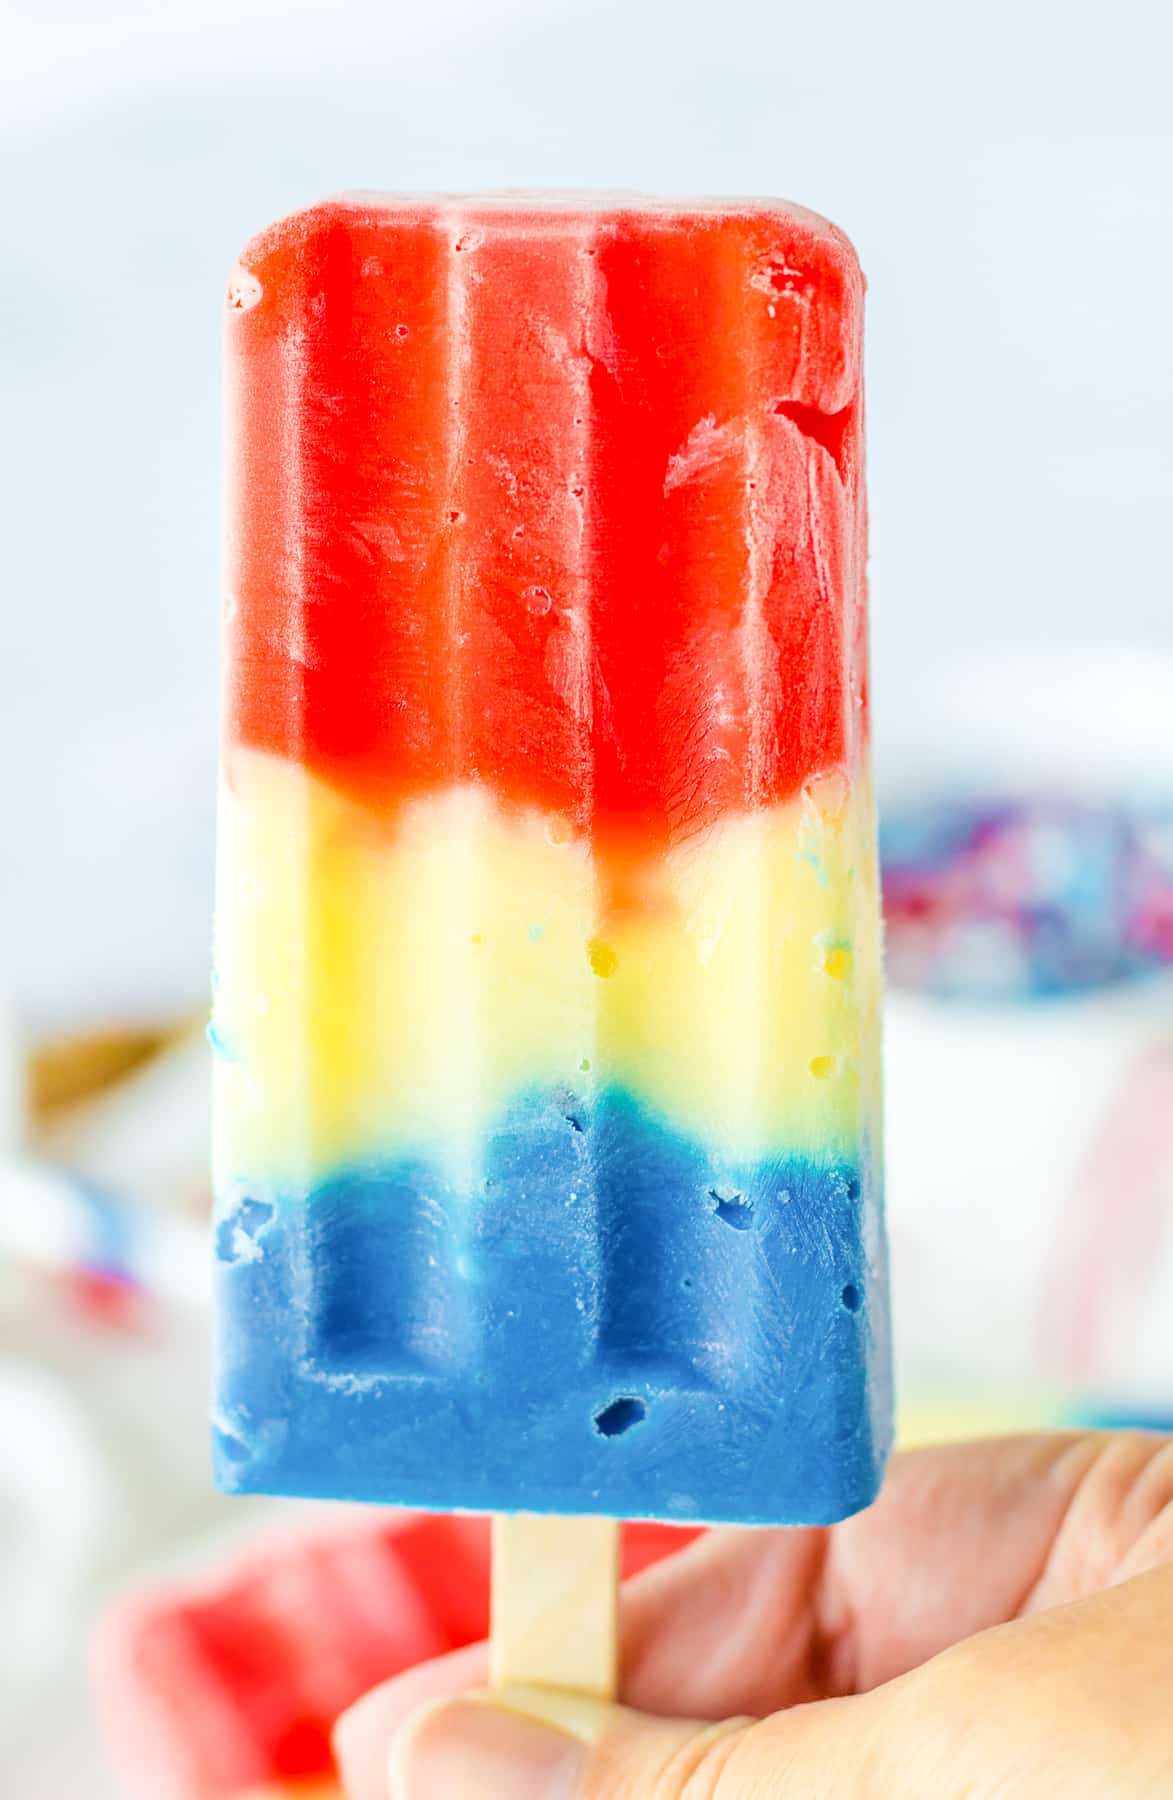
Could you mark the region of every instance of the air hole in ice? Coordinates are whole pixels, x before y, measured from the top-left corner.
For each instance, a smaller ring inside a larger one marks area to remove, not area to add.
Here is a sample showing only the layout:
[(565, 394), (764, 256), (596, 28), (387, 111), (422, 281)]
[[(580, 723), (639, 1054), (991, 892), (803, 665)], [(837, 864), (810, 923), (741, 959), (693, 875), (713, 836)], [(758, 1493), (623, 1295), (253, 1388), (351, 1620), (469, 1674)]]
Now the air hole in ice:
[(218, 1460), (224, 1465), (238, 1468), (249, 1460), (251, 1452), (248, 1444), (227, 1423), (217, 1422), (213, 1428), (213, 1438)]
[(714, 1203), (715, 1216), (723, 1222), (738, 1231), (745, 1231), (751, 1228), (753, 1221), (753, 1202), (743, 1194), (735, 1191), (724, 1193), (718, 1189), (709, 1189), (710, 1197)]
[(256, 1240), (273, 1219), (275, 1210), (271, 1203), (250, 1198), (242, 1199), (232, 1213), (218, 1225), (215, 1242), (216, 1255), (219, 1260), (228, 1263), (239, 1261), (255, 1260), (260, 1253), (256, 1246)]
[(774, 413), (789, 419), (806, 438), (820, 446), (830, 454), (841, 476), (845, 473), (845, 438), (853, 420), (854, 407), (852, 403), (832, 415), (796, 401), (780, 401), (774, 407)]
[(551, 610), (552, 598), (548, 590), (538, 585), (532, 585), (525, 590), (524, 597), (528, 610), (536, 616), (543, 616)]
[(241, 1440), (219, 1431), (213, 1433), (216, 1451), (220, 1460), (226, 1466), (237, 1467), (246, 1463), (248, 1459), (248, 1450)]
[(845, 1309), (853, 1313), (858, 1312), (862, 1303), (862, 1296), (860, 1288), (854, 1283), (849, 1283), (842, 1288), (841, 1302)]
[(818, 1080), (827, 1080), (832, 1076), (835, 1070), (836, 1060), (834, 1056), (828, 1055), (819, 1055), (810, 1059), (809, 1068), (811, 1075)]
[(254, 274), (238, 265), (233, 271), (229, 281), (227, 292), (227, 305), (230, 310), (249, 310), (261, 300), (263, 291), (261, 283)]
[(647, 1408), (644, 1400), (633, 1396), (622, 1396), (609, 1403), (594, 1416), (594, 1426), (599, 1435), (608, 1438), (618, 1437), (646, 1418)]
[(563, 1115), (567, 1123), (575, 1133), (581, 1133), (584, 1129), (582, 1121), (576, 1116), (572, 1114)]

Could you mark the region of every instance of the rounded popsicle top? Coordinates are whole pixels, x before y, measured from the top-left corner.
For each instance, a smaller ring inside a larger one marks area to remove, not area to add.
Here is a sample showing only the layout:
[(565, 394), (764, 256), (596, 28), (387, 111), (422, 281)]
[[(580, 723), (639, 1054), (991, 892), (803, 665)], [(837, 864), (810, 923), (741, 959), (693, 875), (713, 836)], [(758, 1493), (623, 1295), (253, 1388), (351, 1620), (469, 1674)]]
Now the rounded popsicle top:
[(852, 762), (863, 727), (861, 370), (862, 274), (847, 238), (816, 215), (778, 200), (654, 200), (635, 195), (357, 196), (330, 200), (278, 222), (248, 245), (228, 289), (230, 738), (293, 758), (384, 810), (405, 796), (468, 780), (618, 839), (677, 839), (716, 817), (785, 799), (813, 774)]
[(435, 233), (455, 257), (505, 243), (562, 246), (583, 256), (596, 256), (626, 241), (655, 242), (674, 235), (714, 243), (741, 238), (745, 251), (744, 281), (780, 345), (801, 334), (803, 355), (793, 357), (788, 380), (780, 369), (785, 397), (835, 414), (848, 402), (858, 383), (864, 281), (852, 243), (839, 228), (815, 212), (780, 198), (659, 197), (635, 192), (518, 190), (479, 194), (396, 194), (359, 190), (335, 196), (277, 220), (248, 242), (230, 276), (226, 303), (230, 314), (253, 309), (266, 294), (281, 307), (270, 286), (283, 287), (339, 233), (406, 235)]
[(809, 231), (835, 240), (853, 256), (850, 242), (840, 229), (815, 211), (780, 197), (661, 195), (626, 189), (508, 189), (474, 192), (396, 192), (356, 189), (347, 190), (285, 216), (258, 234), (251, 244), (332, 208), (352, 208), (362, 213), (403, 218), (481, 212), (563, 222), (569, 216), (610, 220), (629, 215), (680, 221), (769, 215), (805, 226)]

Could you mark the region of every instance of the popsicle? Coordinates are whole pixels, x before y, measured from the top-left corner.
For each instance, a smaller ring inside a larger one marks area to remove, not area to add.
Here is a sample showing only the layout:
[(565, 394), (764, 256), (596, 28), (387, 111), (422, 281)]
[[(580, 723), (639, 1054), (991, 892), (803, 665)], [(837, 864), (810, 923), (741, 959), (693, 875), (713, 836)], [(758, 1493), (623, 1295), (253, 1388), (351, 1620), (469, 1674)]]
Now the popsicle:
[(339, 1713), (371, 1686), (413, 1664), (480, 1635), (489, 1557), (468, 1520), (404, 1517), (400, 1521), (365, 1512), (354, 1523), (327, 1523), (253, 1541), (195, 1576), (156, 1584), (122, 1597), (102, 1622), (95, 1646), (94, 1685), (104, 1736), (128, 1792), (149, 1800), (226, 1800), (269, 1783), (319, 1780), (331, 1772), (330, 1730)]
[(213, 1041), (217, 1054), (217, 1475), (223, 1487), (461, 1509), (753, 1523), (829, 1522), (871, 1501), (890, 1441), (890, 1390), (879, 1110), (877, 887), (868, 765), (860, 271), (848, 241), (815, 214), (775, 201), (655, 201), (624, 197), (409, 198), (354, 194), (282, 220), (246, 248), (228, 292), (227, 676)]

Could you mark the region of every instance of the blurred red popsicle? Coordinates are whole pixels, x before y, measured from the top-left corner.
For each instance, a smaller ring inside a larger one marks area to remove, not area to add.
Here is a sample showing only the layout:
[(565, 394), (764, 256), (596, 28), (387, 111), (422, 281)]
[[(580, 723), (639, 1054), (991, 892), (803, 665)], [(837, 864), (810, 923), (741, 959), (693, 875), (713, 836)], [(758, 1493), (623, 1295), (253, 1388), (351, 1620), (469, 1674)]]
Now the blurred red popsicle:
[[(311, 1529), (266, 1536), (199, 1577), (132, 1592), (118, 1602), (101, 1624), (95, 1648), (94, 1677), (98, 1709), (110, 1752), (128, 1795), (152, 1800), (331, 1800), (330, 1730), (337, 1715), (371, 1687), (415, 1663), (478, 1640), (488, 1632), (489, 1529), (486, 1519), (364, 1511), (356, 1517), (332, 1515)], [(628, 1575), (686, 1544), (696, 1531), (642, 1524), (625, 1528), (623, 1564)]]

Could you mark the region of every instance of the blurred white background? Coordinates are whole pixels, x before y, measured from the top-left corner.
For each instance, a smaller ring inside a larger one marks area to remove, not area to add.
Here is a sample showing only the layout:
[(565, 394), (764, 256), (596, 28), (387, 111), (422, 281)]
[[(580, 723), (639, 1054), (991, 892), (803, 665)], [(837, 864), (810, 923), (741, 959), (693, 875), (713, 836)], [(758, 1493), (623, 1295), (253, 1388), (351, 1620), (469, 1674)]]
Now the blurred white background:
[[(207, 993), (217, 680), (221, 292), (247, 237), (276, 215), (343, 188), (447, 189), (559, 185), (782, 194), (828, 214), (854, 237), (870, 281), (868, 364), (877, 745), (882, 773), (939, 772), (962, 740), (998, 780), (1017, 765), (1128, 796), (1147, 781), (1173, 795), (1173, 367), (1167, 317), (1173, 286), (1173, 10), (1166, 0), (988, 0), (980, 9), (905, 0), (161, 0), (7, 0), (0, 63), (0, 358), (4, 573), (0, 617), (0, 989), (29, 1038), (194, 1013)], [(889, 1011), (889, 1140), (898, 1333), (906, 1390), (941, 1384), (959, 1425), (958, 1391), (998, 1392), (997, 1423), (1051, 1416), (1040, 1321), (1054, 1299), (1084, 1292), (1102, 1259), (1087, 1223), (1122, 1218), (1113, 1182), (1095, 1184), (1137, 1069), (1162, 1069), (1173, 1006), (1169, 979), (1144, 993), (1090, 994), (1037, 1014), (1016, 1005), (971, 1012), (900, 994)], [(83, 1294), (55, 1313), (42, 1286), (7, 1288), (0, 1257), (0, 1386), (15, 1424), (0, 1452), (0, 1602), (10, 1606), (0, 1738), (25, 1800), (107, 1795), (82, 1718), (80, 1667), (87, 1618), (109, 1592), (245, 1517), (211, 1498), (204, 1447), (204, 1322), (198, 1278), (163, 1330), (127, 1335)], [(113, 1092), (43, 1121), (35, 1186), (0, 1162), (0, 1216), (44, 1226), (52, 1179), (75, 1262), (89, 1204), (45, 1169), (63, 1163), (107, 1187), (141, 1224), (160, 1215), (191, 1231), (185, 1279), (202, 1266), (206, 1058), (190, 1037)], [(1173, 1391), (1173, 1231), (1154, 1249), (1173, 1210), (1173, 1129), (1161, 1127), (1125, 1266), (1104, 1278), (1088, 1391), (1166, 1406)], [(18, 1078), (0, 1069), (0, 1151), (22, 1131)]]
[(830, 215), (855, 238), (870, 280), (870, 431), (876, 682), (881, 757), (889, 719), (907, 721), (942, 665), (1008, 647), (1172, 644), (1173, 364), (1164, 320), (1173, 283), (1170, 104), (1173, 12), (1163, 0), (992, 0), (977, 9), (913, 0), (367, 0), (205, 0), (201, 6), (9, 0), (0, 83), (0, 177), (6, 197), (0, 332), (4, 394), (5, 632), (0, 668), (0, 903), (7, 913), (0, 967), (33, 1029), (198, 1004), (205, 989), (212, 826), (218, 555), (219, 307), (224, 275), (245, 239), (272, 216), (343, 187), (444, 188), (571, 184), (785, 194)]

